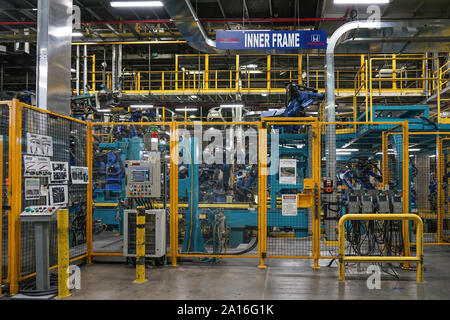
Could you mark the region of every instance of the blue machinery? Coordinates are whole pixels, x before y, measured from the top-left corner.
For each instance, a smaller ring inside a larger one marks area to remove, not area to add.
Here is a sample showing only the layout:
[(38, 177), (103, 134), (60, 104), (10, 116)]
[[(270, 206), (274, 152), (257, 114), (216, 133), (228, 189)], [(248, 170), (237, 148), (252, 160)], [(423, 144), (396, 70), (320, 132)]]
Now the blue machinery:
[(104, 230), (119, 231), (123, 235), (123, 208), (120, 204), (125, 197), (125, 164), (126, 160), (140, 160), (143, 147), (143, 140), (139, 137), (135, 136), (130, 138), (123, 138), (113, 143), (98, 143), (99, 153), (94, 155), (94, 177), (95, 181), (102, 181), (94, 186), (93, 194), (94, 202), (93, 218), (94, 224), (94, 232), (99, 233)]
[[(223, 253), (227, 245), (234, 248), (242, 244), (249, 243), (258, 226), (258, 215), (255, 203), (251, 206), (255, 193), (251, 194), (251, 190), (257, 190), (257, 181), (254, 170), (248, 166), (242, 170), (247, 172), (247, 180), (243, 180), (226, 164), (215, 170), (224, 176), (220, 178), (213, 171), (208, 171), (197, 164), (195, 151), (199, 143), (195, 138), (181, 142), (180, 152), (187, 153), (194, 164), (180, 165), (179, 188), (178, 194), (181, 201), (186, 203), (188, 207), (180, 207), (184, 225), (183, 252), (211, 253), (208, 244), (212, 245), (213, 253)], [(280, 159), (287, 158), (296, 159), (297, 183), (292, 185), (280, 184), (278, 172), (270, 175), (267, 188), (270, 192), (270, 204), (267, 225), (272, 236), (277, 236), (277, 231), (289, 231), (292, 237), (301, 238), (310, 236), (308, 209), (298, 209), (297, 217), (283, 216), (277, 200), (283, 194), (297, 194), (304, 191), (304, 179), (311, 176), (309, 133), (286, 127), (278, 128), (279, 147), (270, 144), (271, 154), (278, 152)], [(123, 209), (120, 204), (124, 194), (124, 176), (123, 165), (126, 160), (139, 160), (143, 146), (142, 138), (136, 136), (136, 131), (130, 130), (131, 137), (124, 137), (113, 143), (99, 143), (98, 147), (103, 153), (95, 162), (94, 175), (105, 183), (95, 187), (94, 194), (95, 203), (94, 218), (111, 230), (122, 232), (122, 223)], [(409, 120), (409, 131), (424, 131), (449, 130), (449, 125), (438, 125), (429, 120), (428, 106), (373, 106), (373, 121), (387, 124), (361, 124), (353, 131), (338, 133), (336, 137), (337, 148), (351, 147), (359, 149), (358, 156), (373, 156), (375, 160), (381, 160), (381, 155), (374, 155), (372, 151), (381, 148), (381, 133), (397, 125), (388, 123)], [(413, 141), (419, 144), (423, 152), (435, 153), (434, 137), (421, 136), (421, 141)], [(230, 193), (233, 189), (226, 185), (231, 174), (236, 186), (249, 191), (248, 199), (238, 199), (236, 192)], [(401, 156), (403, 147), (401, 135), (391, 135), (392, 148)], [(396, 176), (400, 177), (391, 188), (401, 187), (402, 183), (401, 179), (402, 157), (398, 157), (395, 170), (400, 170)], [(360, 173), (379, 179), (381, 172), (370, 170)], [(350, 175), (341, 181), (350, 189), (354, 186), (349, 184), (355, 177)], [(225, 186), (210, 185), (206, 183), (220, 179)], [(338, 155), (338, 161), (348, 161), (352, 156)], [(367, 183), (368, 179), (360, 180), (360, 184), (366, 188), (373, 189)], [(409, 205), (413, 210), (416, 205), (415, 198), (412, 194)], [(233, 205), (237, 203), (248, 204), (248, 208)], [(267, 138), (270, 143), (273, 130)], [(410, 166), (410, 178), (414, 169)], [(366, 114), (361, 114), (359, 118), (364, 119)]]

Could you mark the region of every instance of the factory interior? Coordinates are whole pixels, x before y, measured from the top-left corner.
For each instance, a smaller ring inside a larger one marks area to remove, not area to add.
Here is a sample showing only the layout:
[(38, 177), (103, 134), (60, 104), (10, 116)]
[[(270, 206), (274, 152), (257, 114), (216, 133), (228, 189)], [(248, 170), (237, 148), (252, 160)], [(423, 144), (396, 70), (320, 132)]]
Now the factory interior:
[[(199, 0), (126, 1), (102, 0), (0, 0), (0, 301), (23, 300), (218, 300), (450, 300), (450, 80), (450, 4), (448, 0)], [(262, 307), (241, 312), (265, 314), (271, 311)]]

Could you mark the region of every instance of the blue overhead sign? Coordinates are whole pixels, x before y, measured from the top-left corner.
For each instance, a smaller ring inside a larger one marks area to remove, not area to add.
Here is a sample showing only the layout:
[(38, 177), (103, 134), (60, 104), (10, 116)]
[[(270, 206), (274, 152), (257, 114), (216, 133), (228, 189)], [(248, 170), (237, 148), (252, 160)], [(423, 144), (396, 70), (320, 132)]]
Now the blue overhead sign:
[(327, 47), (327, 34), (325, 30), (301, 31), (259, 31), (253, 30), (233, 31), (223, 30), (216, 32), (216, 48), (225, 50), (260, 49), (322, 49)]

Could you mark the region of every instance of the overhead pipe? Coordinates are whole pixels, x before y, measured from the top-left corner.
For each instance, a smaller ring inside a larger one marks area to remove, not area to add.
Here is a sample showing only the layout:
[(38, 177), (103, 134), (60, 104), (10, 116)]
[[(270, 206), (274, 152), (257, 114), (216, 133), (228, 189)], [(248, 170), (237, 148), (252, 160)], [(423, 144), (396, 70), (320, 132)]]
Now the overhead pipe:
[[(240, 22), (246, 23), (257, 22), (299, 22), (320, 22), (343, 21), (347, 21), (347, 14), (342, 17), (334, 18), (302, 18), (298, 19), (294, 18), (249, 18), (245, 19), (239, 18), (217, 18), (197, 19), (197, 21), (204, 23), (210, 22), (217, 23)], [(143, 19), (139, 20), (103, 20), (85, 21), (81, 21), (82, 24), (146, 24), (157, 24), (172, 23), (175, 21), (172, 19)], [(35, 25), (38, 23), (34, 21), (0, 21), (0, 25), (14, 26), (17, 25)], [(182, 21), (181, 19), (176, 20)]]

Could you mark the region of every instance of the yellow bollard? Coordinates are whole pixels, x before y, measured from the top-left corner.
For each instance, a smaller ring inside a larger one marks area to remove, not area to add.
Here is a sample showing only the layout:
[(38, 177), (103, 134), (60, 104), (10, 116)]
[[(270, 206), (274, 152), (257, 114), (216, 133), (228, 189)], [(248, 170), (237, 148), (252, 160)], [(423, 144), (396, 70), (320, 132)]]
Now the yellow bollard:
[(145, 207), (138, 207), (136, 214), (136, 280), (133, 281), (133, 283), (144, 283), (148, 281), (145, 277)]
[(71, 296), (68, 286), (69, 252), (69, 240), (68, 223), (69, 217), (68, 209), (60, 209), (57, 213), (57, 227), (58, 233), (57, 237), (58, 241), (58, 293), (57, 298), (65, 298)]

